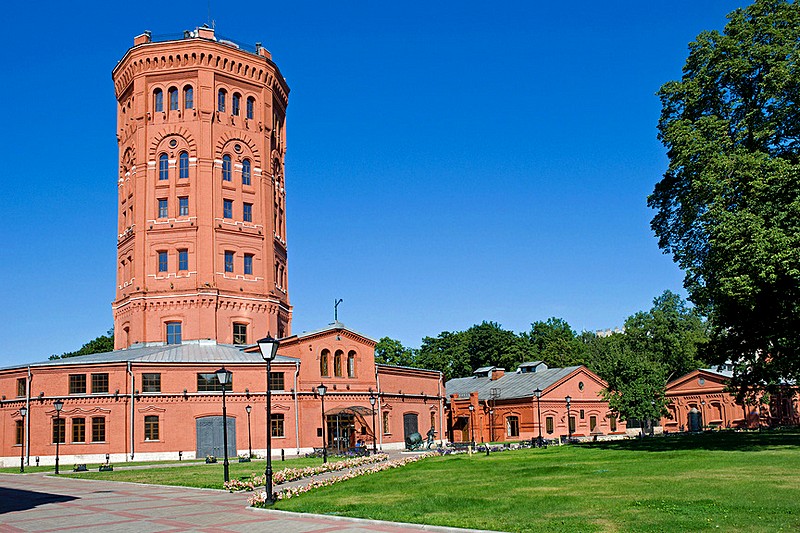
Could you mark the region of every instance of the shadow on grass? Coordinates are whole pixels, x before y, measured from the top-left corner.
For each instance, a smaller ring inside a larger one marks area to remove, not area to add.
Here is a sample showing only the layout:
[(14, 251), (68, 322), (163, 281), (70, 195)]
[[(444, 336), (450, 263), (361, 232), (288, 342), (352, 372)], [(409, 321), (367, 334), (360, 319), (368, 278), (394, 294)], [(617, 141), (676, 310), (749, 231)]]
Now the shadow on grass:
[(63, 495), (0, 487), (0, 515), (10, 512), (28, 510), (45, 504), (65, 502), (77, 499), (76, 497)]
[(761, 451), (769, 448), (780, 447), (800, 447), (800, 430), (796, 429), (789, 430), (770, 430), (745, 432), (725, 431), (718, 431), (695, 434), (674, 434), (636, 439), (593, 443), (586, 445), (593, 448), (653, 452), (666, 452), (696, 449), (720, 451)]

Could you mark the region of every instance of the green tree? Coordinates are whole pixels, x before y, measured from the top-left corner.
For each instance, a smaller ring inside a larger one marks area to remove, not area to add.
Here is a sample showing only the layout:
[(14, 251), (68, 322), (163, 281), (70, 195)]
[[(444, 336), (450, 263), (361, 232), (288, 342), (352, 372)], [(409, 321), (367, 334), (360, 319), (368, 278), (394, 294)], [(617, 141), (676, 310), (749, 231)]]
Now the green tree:
[(417, 355), (417, 362), (419, 367), (429, 369), (442, 371), (445, 381), (453, 378), (469, 376), (473, 370), (470, 364), (470, 360), (467, 348), (467, 337), (464, 332), (450, 332), (444, 331), (436, 337), (424, 337)]
[(585, 360), (585, 346), (581, 338), (577, 336), (568, 323), (560, 318), (552, 317), (544, 321), (532, 322), (530, 331), (522, 334), (522, 338), (526, 341), (531, 348), (528, 356), (545, 362), (549, 367), (562, 367), (583, 364)]
[(703, 31), (691, 45), (681, 80), (666, 83), (659, 91), (663, 109), (659, 123), (659, 137), (668, 150), (669, 167), (647, 202), (657, 212), (651, 224), (665, 253), (669, 253), (685, 272), (684, 284), (691, 298), (713, 326), (708, 352), (720, 360), (729, 359), (739, 364), (733, 385), (745, 388), (782, 377), (800, 377), (800, 194), (800, 4), (781, 0), (756, 0), (751, 6), (731, 12), (723, 32)]
[(382, 337), (375, 346), (375, 362), (380, 363), (401, 366), (415, 366), (415, 361), (416, 355), (413, 350), (404, 346), (400, 341), (386, 337)]
[(84, 344), (79, 350), (71, 352), (66, 352), (60, 355), (56, 355), (54, 354), (49, 357), (50, 360), (62, 359), (72, 357), (97, 353), (109, 352), (114, 350), (114, 332), (112, 328), (104, 335), (98, 337)]

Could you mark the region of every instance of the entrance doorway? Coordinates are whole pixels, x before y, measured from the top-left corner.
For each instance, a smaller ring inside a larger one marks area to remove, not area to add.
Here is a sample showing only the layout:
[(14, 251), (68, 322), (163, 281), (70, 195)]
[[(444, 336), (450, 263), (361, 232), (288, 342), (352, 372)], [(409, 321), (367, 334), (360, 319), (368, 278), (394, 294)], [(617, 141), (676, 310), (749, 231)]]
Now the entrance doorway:
[(355, 446), (355, 437), (356, 433), (354, 415), (347, 413), (339, 413), (326, 416), (327, 425), (328, 447), (334, 450), (338, 453), (344, 452)]
[[(223, 420), (222, 416), (209, 416), (196, 419), (196, 457), (201, 458), (211, 455), (218, 457), (224, 457), (223, 430)], [(237, 457), (235, 419), (227, 416), (227, 423), (228, 457)]]
[(404, 429), (404, 438), (405, 442), (412, 433), (418, 433), (418, 415), (415, 413), (406, 413), (403, 415)]

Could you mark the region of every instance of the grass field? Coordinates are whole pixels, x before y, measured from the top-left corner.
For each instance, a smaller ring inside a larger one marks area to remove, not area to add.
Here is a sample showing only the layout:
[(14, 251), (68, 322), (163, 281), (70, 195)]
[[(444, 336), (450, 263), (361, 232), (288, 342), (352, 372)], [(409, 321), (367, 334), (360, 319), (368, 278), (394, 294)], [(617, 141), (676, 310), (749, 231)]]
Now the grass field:
[(277, 509), (400, 521), (517, 532), (540, 531), (795, 531), (800, 530), (800, 434), (785, 432), (763, 433), (722, 433), (649, 439), (634, 441), (506, 452), (491, 455), (451, 456), (428, 459), (399, 469), (359, 478), (276, 504)]

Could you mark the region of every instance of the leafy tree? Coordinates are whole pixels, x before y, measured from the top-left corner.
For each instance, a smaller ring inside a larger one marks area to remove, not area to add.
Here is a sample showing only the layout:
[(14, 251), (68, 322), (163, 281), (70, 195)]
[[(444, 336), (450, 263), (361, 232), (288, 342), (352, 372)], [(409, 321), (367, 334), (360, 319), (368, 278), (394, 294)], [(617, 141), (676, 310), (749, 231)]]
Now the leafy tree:
[(98, 337), (84, 344), (79, 350), (71, 352), (66, 352), (60, 355), (56, 355), (54, 354), (49, 357), (50, 360), (62, 359), (72, 357), (97, 353), (109, 352), (114, 350), (114, 332), (112, 328), (104, 335)]
[(657, 210), (651, 224), (665, 253), (669, 253), (685, 272), (684, 286), (712, 326), (708, 352), (719, 361), (729, 359), (739, 364), (734, 385), (744, 388), (784, 377), (800, 377), (800, 179), (800, 4), (781, 0), (756, 0), (751, 6), (732, 12), (723, 32), (703, 31), (691, 45), (681, 80), (666, 83), (659, 91), (662, 107), (658, 136), (668, 150), (669, 168), (648, 199), (648, 205)]
[(417, 362), (419, 367), (442, 371), (445, 381), (457, 377), (464, 377), (470, 375), (472, 371), (469, 355), (467, 351), (467, 339), (464, 332), (450, 332), (444, 331), (436, 337), (425, 337), (417, 354)]
[(400, 341), (386, 337), (382, 337), (375, 346), (375, 362), (380, 363), (401, 366), (415, 366), (415, 361), (416, 355), (413, 350), (402, 345)]
[(513, 331), (505, 330), (497, 323), (485, 321), (478, 325), (474, 325), (464, 333), (466, 338), (466, 350), (468, 354), (470, 367), (474, 369), (486, 366), (496, 366), (512, 370), (525, 360), (526, 352), (526, 346)]
[(579, 338), (566, 321), (560, 318), (552, 317), (543, 322), (539, 321), (532, 323), (530, 331), (521, 335), (531, 347), (530, 358), (542, 360), (550, 367), (562, 367), (585, 363), (585, 351), (584, 342)]

